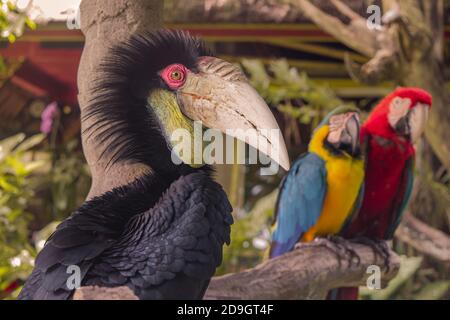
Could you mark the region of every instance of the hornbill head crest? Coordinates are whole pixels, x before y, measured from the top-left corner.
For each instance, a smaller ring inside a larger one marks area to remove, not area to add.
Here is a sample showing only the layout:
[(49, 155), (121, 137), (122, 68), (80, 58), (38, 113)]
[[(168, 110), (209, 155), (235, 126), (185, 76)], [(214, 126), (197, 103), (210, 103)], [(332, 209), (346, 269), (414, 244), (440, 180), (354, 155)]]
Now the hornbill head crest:
[[(137, 161), (147, 163), (153, 168), (161, 171), (173, 166), (171, 155), (172, 148), (171, 136), (177, 129), (183, 129), (194, 135), (194, 121), (200, 121), (207, 128), (215, 129), (244, 141), (270, 157), (285, 169), (289, 169), (289, 161), (284, 141), (281, 135), (275, 137), (266, 133), (272, 130), (279, 130), (277, 123), (268, 106), (255, 90), (251, 87), (242, 71), (234, 65), (212, 56), (201, 41), (184, 32), (163, 30), (153, 33), (133, 36), (125, 43), (113, 49), (111, 54), (102, 65), (103, 79), (97, 89), (97, 97), (89, 108), (86, 117), (96, 116), (98, 121), (88, 129), (99, 142), (105, 142), (113, 134), (114, 139), (104, 147), (104, 154), (109, 156), (112, 162), (123, 161)], [(204, 164), (193, 163), (191, 155), (179, 158), (191, 167), (198, 167)], [(248, 128), (255, 131), (256, 135), (248, 135), (244, 133)]]

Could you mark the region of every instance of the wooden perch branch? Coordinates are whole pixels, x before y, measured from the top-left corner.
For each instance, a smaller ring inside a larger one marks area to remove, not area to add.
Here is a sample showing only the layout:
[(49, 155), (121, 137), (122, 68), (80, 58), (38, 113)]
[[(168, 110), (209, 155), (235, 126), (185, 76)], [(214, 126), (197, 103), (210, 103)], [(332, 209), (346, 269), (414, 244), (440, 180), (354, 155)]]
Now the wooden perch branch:
[(331, 3), (335, 6), (337, 10), (347, 17), (353, 20), (363, 20), (363, 18), (357, 13), (353, 10), (346, 4), (339, 0), (330, 0)]
[(349, 17), (349, 16), (353, 17), (349, 25), (344, 24), (341, 20), (323, 11), (317, 7), (308, 0), (293, 0), (292, 4), (296, 5), (304, 14), (322, 29), (349, 47), (369, 57), (374, 56), (377, 49), (376, 32), (368, 29), (365, 20), (340, 1), (333, 1), (333, 3), (339, 11)]
[(422, 254), (444, 263), (450, 266), (450, 237), (444, 233), (431, 227), (409, 214), (406, 214), (396, 233), (396, 238), (405, 244), (409, 245)]
[[(354, 260), (350, 266), (350, 257), (341, 259), (341, 266), (335, 253), (334, 253), (320, 242), (302, 245), (292, 252), (275, 259), (267, 261), (254, 268), (238, 273), (213, 278), (204, 299), (324, 299), (328, 291), (333, 288), (366, 285), (366, 279), (371, 275), (366, 273), (368, 267), (372, 265), (380, 266), (382, 271), (381, 278), (382, 282), (385, 286), (398, 272), (400, 261), (396, 253), (390, 252), (390, 263), (387, 267), (380, 256), (374, 254), (371, 248), (361, 244), (348, 243), (348, 247), (355, 251), (361, 259), (358, 266)], [(107, 288), (85, 287), (78, 290), (73, 298), (79, 300), (114, 299), (134, 299), (128, 288)]]

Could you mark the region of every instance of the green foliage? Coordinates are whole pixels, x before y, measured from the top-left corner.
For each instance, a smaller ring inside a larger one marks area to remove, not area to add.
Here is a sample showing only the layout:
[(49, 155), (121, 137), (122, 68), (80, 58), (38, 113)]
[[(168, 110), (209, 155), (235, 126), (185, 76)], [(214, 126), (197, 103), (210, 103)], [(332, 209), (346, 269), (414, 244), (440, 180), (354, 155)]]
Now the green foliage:
[(16, 5), (14, 1), (6, 1), (0, 8), (0, 37), (8, 39), (9, 42), (15, 42), (17, 38), (21, 36), (25, 27), (27, 27), (32, 30), (36, 29), (37, 25), (29, 16), (31, 10), (33, 9), (32, 4), (28, 5), (25, 9), (19, 10)]
[[(423, 163), (417, 173), (417, 180), (420, 181), (420, 187), (414, 201), (411, 206), (411, 211), (423, 221), (425, 221), (429, 224), (438, 228), (447, 233), (450, 231), (450, 212), (448, 208), (450, 208), (450, 177), (448, 172), (443, 168), (434, 172), (431, 167)], [(432, 211), (432, 215), (428, 214)]]
[(362, 299), (379, 300), (402, 300), (406, 299), (423, 300), (438, 300), (444, 298), (446, 294), (448, 294), (450, 287), (450, 281), (446, 280), (438, 280), (438, 276), (433, 269), (424, 268), (424, 257), (411, 257), (401, 256), (401, 266), (398, 274), (388, 285), (385, 289), (379, 290), (371, 290), (362, 286), (360, 290)]
[(47, 211), (52, 213), (51, 220), (61, 220), (65, 218), (79, 206), (84, 200), (90, 185), (90, 176), (88, 167), (83, 156), (77, 149), (79, 144), (78, 140), (73, 140), (64, 145), (59, 145), (51, 149), (51, 155), (53, 159), (51, 168), (47, 175), (43, 178), (45, 185), (50, 186), (50, 199), (47, 200)]
[(346, 104), (342, 100), (337, 97), (333, 90), (326, 86), (317, 84), (309, 78), (305, 72), (301, 72), (297, 69), (289, 66), (288, 62), (285, 59), (275, 60), (266, 67), (261, 60), (245, 59), (242, 64), (252, 84), (267, 102), (282, 112), (299, 121), (304, 124), (312, 124), (313, 127), (317, 126), (321, 120), (328, 112), (337, 107)]
[(32, 268), (33, 258), (36, 253), (36, 249), (29, 244), (29, 232), (28, 225), (31, 219), (31, 215), (27, 210), (28, 201), (34, 194), (30, 181), (30, 177), (33, 172), (44, 164), (40, 161), (32, 161), (31, 149), (42, 142), (45, 136), (39, 135), (26, 139), (24, 134), (19, 134), (0, 142), (0, 291), (5, 289), (14, 281), (18, 279), (25, 279), (28, 275)]
[[(37, 135), (25, 140), (25, 135), (19, 134), (0, 142), (0, 299), (5, 298), (3, 290), (9, 286), (17, 280), (25, 280), (28, 276), (32, 269), (35, 255), (42, 248), (46, 240), (55, 229), (61, 219), (65, 218), (78, 207), (86, 195), (90, 184), (90, 178), (82, 155), (76, 150), (78, 142), (76, 141), (48, 149), (42, 142), (46, 139), (45, 135)], [(14, 298), (20, 289), (8, 294), (6, 298)], [(41, 161), (34, 161), (37, 153)], [(45, 226), (42, 230), (34, 232), (35, 228), (40, 228)], [(29, 212), (32, 207), (33, 213)]]
[(236, 221), (231, 230), (231, 237), (232, 241), (230, 246), (224, 248), (224, 262), (218, 270), (218, 274), (222, 274), (239, 271), (256, 265), (263, 260), (270, 245), (270, 226), (273, 219), (273, 214), (274, 206), (278, 193), (277, 189), (270, 194), (258, 200), (251, 211), (242, 217), (237, 217)]
[(371, 290), (367, 288), (361, 288), (361, 297), (372, 300), (381, 300), (394, 299), (396, 294), (419, 269), (422, 263), (423, 258), (419, 257), (413, 257), (409, 258), (405, 256), (401, 256), (401, 262), (400, 269), (398, 275), (394, 279), (390, 281), (389, 285), (385, 289), (379, 290)]

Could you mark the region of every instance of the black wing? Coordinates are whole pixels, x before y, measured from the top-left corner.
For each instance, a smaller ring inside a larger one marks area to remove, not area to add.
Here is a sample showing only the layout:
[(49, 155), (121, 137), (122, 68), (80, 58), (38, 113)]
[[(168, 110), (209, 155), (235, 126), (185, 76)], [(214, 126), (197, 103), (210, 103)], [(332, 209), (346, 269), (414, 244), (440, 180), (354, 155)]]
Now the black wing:
[(126, 228), (127, 232), (121, 236), (120, 240), (102, 254), (100, 261), (93, 266), (86, 278), (86, 284), (106, 286), (128, 285), (141, 299), (198, 299), (202, 298), (210, 279), (214, 274), (217, 266), (221, 265), (223, 245), (230, 242), (230, 226), (233, 221), (231, 214), (232, 209), (222, 188), (205, 174), (196, 173), (181, 178), (173, 183), (154, 207), (148, 211), (131, 219)]
[[(94, 262), (103, 252), (119, 239), (124, 229), (126, 222), (134, 215), (142, 212), (157, 200), (158, 195), (148, 194), (142, 194), (142, 190), (147, 190), (150, 184), (138, 180), (128, 186), (118, 188), (106, 193), (101, 197), (88, 201), (71, 216), (60, 224), (57, 229), (47, 241), (46, 245), (36, 258), (34, 270), (21, 291), (18, 299), (53, 300), (69, 299), (73, 291), (73, 287), (66, 285), (71, 275), (76, 275), (71, 268), (78, 267), (80, 282), (83, 281), (84, 277)], [(143, 198), (148, 202), (144, 204), (137, 200)]]
[(44, 248), (37, 257), (34, 270), (25, 284), (19, 296), (19, 299), (30, 300), (62, 300), (70, 298), (74, 288), (66, 285), (69, 278), (73, 273), (69, 267), (76, 266), (80, 269), (80, 281), (82, 280), (96, 258), (107, 248), (112, 245), (120, 233), (104, 229), (103, 232), (96, 230), (84, 230), (82, 225), (78, 225), (79, 220), (76, 214), (62, 223), (48, 240)]

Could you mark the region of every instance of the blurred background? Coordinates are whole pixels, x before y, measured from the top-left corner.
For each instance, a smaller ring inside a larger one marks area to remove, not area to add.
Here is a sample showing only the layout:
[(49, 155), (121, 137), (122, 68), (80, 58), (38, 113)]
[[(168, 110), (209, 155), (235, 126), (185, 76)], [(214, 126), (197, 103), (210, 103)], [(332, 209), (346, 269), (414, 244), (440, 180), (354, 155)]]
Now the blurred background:
[[(0, 0), (0, 291), (0, 299), (14, 299), (33, 266), (34, 258), (58, 223), (78, 207), (84, 200), (89, 190), (90, 176), (81, 148), (79, 110), (77, 103), (77, 71), (85, 40), (77, 25), (77, 13), (80, 0)], [(182, 1), (165, 1), (165, 27), (187, 30), (205, 40), (218, 56), (239, 64), (271, 107), (282, 129), (292, 161), (305, 151), (312, 131), (328, 111), (342, 104), (354, 104), (363, 111), (363, 118), (380, 99), (399, 85), (410, 82), (394, 77), (380, 81), (366, 81), (354, 66), (367, 63), (369, 58), (338, 37), (331, 35), (321, 25), (309, 20), (295, 1), (273, 0), (204, 0)], [(416, 228), (413, 233), (407, 231), (408, 226), (401, 227), (394, 242), (394, 249), (402, 255), (402, 266), (399, 274), (386, 289), (379, 291), (360, 290), (362, 299), (450, 299), (450, 215), (449, 140), (426, 137), (430, 143), (424, 141), (418, 146), (417, 179), (414, 195), (408, 212), (418, 219), (411, 222)], [(218, 166), (217, 177), (224, 186), (235, 209), (236, 222), (232, 230), (232, 244), (225, 251), (224, 262), (217, 274), (233, 272), (254, 266), (266, 259), (277, 189), (284, 172), (276, 176), (260, 176), (258, 166)], [(444, 105), (437, 109), (437, 118), (446, 119), (450, 117), (449, 106), (442, 102), (449, 101), (450, 37), (450, 2), (442, 0), (431, 0), (424, 9), (433, 13), (429, 21), (439, 22), (423, 26), (436, 40), (434, 50), (415, 48), (426, 58), (439, 57), (439, 76), (438, 103)], [(348, 26), (353, 27), (353, 13), (367, 20), (367, 6), (375, 4), (387, 12), (386, 1), (343, 1), (345, 8), (337, 6), (335, 1), (310, 1), (322, 12)], [(450, 121), (432, 124), (436, 132), (450, 132)]]

